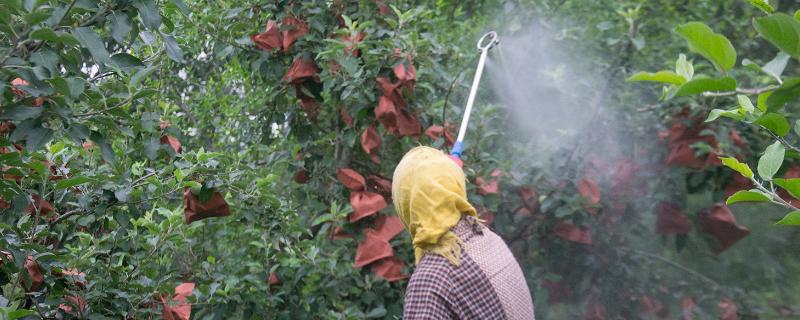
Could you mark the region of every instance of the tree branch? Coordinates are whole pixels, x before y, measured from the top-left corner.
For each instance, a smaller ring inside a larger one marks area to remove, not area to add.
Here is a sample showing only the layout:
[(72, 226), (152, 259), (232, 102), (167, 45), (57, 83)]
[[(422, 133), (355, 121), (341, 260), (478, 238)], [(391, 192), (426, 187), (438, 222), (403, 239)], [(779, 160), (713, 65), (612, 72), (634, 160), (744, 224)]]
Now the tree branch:
[[(60, 26), (64, 21), (73, 7), (77, 1), (78, 0), (73, 0), (66, 9), (66, 10), (60, 19), (55, 25), (56, 26)], [(34, 52), (38, 50), (43, 46), (46, 41), (42, 40), (37, 43), (31, 48), (29, 52)]]
[(54, 225), (60, 222), (61, 221), (66, 219), (82, 211), (79, 209), (76, 209), (69, 211), (61, 215), (49, 224)]
[(703, 92), (702, 95), (707, 97), (728, 96), (739, 94), (753, 95), (757, 95), (766, 92), (774, 91), (780, 87), (775, 85), (771, 85), (766, 87), (760, 88), (738, 88), (734, 91), (711, 92), (711, 91), (707, 92)]
[(93, 82), (106, 77), (118, 74), (114, 71), (109, 71), (111, 72), (101, 73), (100, 73), (93, 77), (87, 80), (89, 82)]
[(95, 22), (98, 21), (100, 17), (103, 17), (109, 13), (110, 13), (110, 11), (108, 7), (106, 7), (102, 10), (97, 11), (95, 15), (94, 15), (89, 19), (79, 24), (80, 27), (86, 27), (91, 25)]
[(694, 270), (688, 268), (680, 264), (665, 258), (661, 256), (641, 251), (634, 249), (625, 249), (635, 255), (651, 259), (660, 261), (666, 264), (681, 270), (702, 280), (712, 285), (716, 288), (721, 288), (722, 286), (718, 283), (712, 279)]
[(153, 172), (147, 174), (139, 178), (131, 183), (133, 189), (134, 188), (141, 186), (139, 185), (138, 184), (148, 178), (157, 174), (158, 173), (157, 171), (153, 171)]
[(784, 200), (773, 190), (768, 189), (764, 187), (761, 183), (754, 178), (751, 177), (750, 179), (755, 185), (759, 190), (769, 195), (771, 202), (785, 207), (790, 210), (794, 211), (799, 210), (788, 202)]
[(133, 99), (129, 98), (111, 107), (106, 108), (98, 111), (74, 115), (74, 117), (90, 117), (95, 115), (102, 114), (109, 111), (123, 106), (131, 102), (132, 100)]
[(788, 143), (783, 137), (779, 136), (768, 129), (762, 126), (758, 126), (761, 128), (765, 129), (772, 137), (780, 142), (787, 148), (793, 151), (800, 153), (800, 148), (799, 148)]
[(15, 40), (12, 46), (9, 47), (9, 51), (8, 52), (0, 62), (0, 65), (3, 65), (13, 54), (16, 50), (20, 43), (23, 38), (27, 36), (30, 31), (28, 30), (19, 35)]
[(60, 26), (64, 21), (68, 15), (71, 10), (74, 6), (76, 4), (77, 0), (73, 0), (69, 5), (64, 13), (58, 22), (55, 26)]

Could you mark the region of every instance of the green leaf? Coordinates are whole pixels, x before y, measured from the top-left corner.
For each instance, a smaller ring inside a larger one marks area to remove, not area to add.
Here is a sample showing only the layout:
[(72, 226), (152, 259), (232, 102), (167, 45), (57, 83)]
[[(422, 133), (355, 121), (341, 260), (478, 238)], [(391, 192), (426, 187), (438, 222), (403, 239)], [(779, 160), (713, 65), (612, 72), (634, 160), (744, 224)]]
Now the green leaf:
[(679, 85), (683, 84), (687, 81), (684, 77), (674, 72), (670, 71), (660, 71), (656, 73), (644, 72), (639, 72), (628, 78), (626, 81), (632, 82), (635, 81), (646, 81), (668, 83)]
[(78, 98), (83, 92), (84, 86), (86, 85), (86, 81), (81, 78), (73, 77), (75, 78), (55, 78), (48, 80), (48, 81), (55, 91), (67, 97), (74, 98)]
[(143, 89), (139, 91), (138, 91), (132, 95), (131, 100), (135, 100), (150, 96), (158, 93), (159, 91), (155, 89), (151, 89), (150, 88), (146, 89)]
[(636, 49), (636, 50), (640, 50), (644, 48), (646, 43), (645, 40), (645, 38), (640, 35), (637, 35), (631, 39), (631, 41)]
[(144, 131), (151, 132), (155, 132), (159, 122), (160, 116), (158, 113), (152, 112), (144, 112), (140, 117), (140, 123)]
[(800, 119), (797, 120), (796, 119), (793, 127), (795, 134), (800, 135)]
[(200, 193), (201, 188), (202, 190), (202, 185), (199, 183), (195, 181), (184, 181), (183, 183), (183, 187), (188, 187), (190, 188), (192, 193), (196, 195), (196, 194)]
[(686, 81), (690, 81), (694, 75), (694, 70), (693, 66), (691, 62), (687, 61), (685, 54), (680, 54), (678, 59), (677, 59), (675, 68), (675, 72), (683, 77)]
[(109, 54), (105, 47), (103, 42), (101, 39), (93, 29), (86, 27), (79, 27), (74, 30), (73, 34), (78, 40), (83, 47), (87, 48), (94, 59), (96, 63), (104, 63), (109, 61)]
[(173, 173), (177, 182), (181, 183), (186, 176), (180, 168), (176, 168)]
[(51, 85), (45, 81), (40, 80), (34, 73), (28, 72), (25, 69), (24, 72), (27, 76), (22, 77), (29, 82), (27, 86), (21, 86), (21, 88), (33, 97), (53, 95), (53, 89)]
[(76, 221), (79, 226), (83, 226), (83, 227), (87, 226), (93, 222), (96, 221), (96, 217), (93, 215), (84, 215), (77, 219), (77, 221)]
[(781, 76), (787, 64), (790, 57), (789, 55), (781, 51), (779, 51), (775, 58), (774, 58), (762, 67), (757, 64), (749, 59), (745, 59), (742, 61), (742, 65), (751, 69), (755, 71), (763, 73), (768, 75), (776, 79), (779, 83), (782, 82)]
[(183, 15), (187, 16), (190, 14), (190, 10), (188, 6), (181, 0), (170, 0), (181, 12)]
[(26, 149), (29, 151), (36, 151), (45, 143), (52, 139), (53, 132), (51, 129), (43, 127), (41, 119), (36, 118), (25, 120), (19, 123), (16, 128), (9, 137), (9, 140), (18, 142), (24, 140)]
[(766, 98), (766, 103), (767, 111), (777, 111), (784, 107), (786, 103), (790, 102), (800, 97), (800, 77), (794, 77), (786, 80), (782, 85)]
[(2, 0), (1, 2), (0, 0), (0, 4), (4, 6), (8, 9), (15, 11), (13, 12), (18, 12), (21, 10), (22, 6), (20, 0)]
[(739, 162), (736, 158), (728, 157), (719, 157), (723, 164), (724, 165), (736, 171), (746, 178), (753, 178), (753, 173), (747, 164)]
[(25, 21), (30, 25), (36, 25), (50, 17), (50, 14), (46, 12), (42, 11), (37, 11), (28, 14), (24, 16)]
[(112, 64), (121, 69), (127, 73), (131, 73), (130, 72), (132, 68), (140, 67), (144, 67), (143, 62), (138, 58), (129, 54), (125, 53), (119, 53), (114, 55), (110, 59)]
[(52, 129), (39, 126), (40, 127), (34, 127), (32, 131), (28, 135), (25, 140), (25, 148), (30, 151), (36, 151), (40, 149), (53, 138), (53, 131)]
[(740, 202), (765, 202), (770, 201), (770, 197), (760, 191), (754, 190), (749, 191), (739, 191), (729, 197), (726, 201), (726, 205), (729, 205)]
[(1, 115), (0, 113), (0, 118), (5, 119), (9, 119), (18, 121), (27, 119), (36, 118), (42, 113), (43, 107), (31, 107), (16, 105), (5, 109), (5, 110)]
[(49, 79), (48, 81), (55, 91), (57, 93), (59, 93), (66, 96), (70, 96), (70, 93), (69, 86), (64, 78), (52, 78), (54, 79)]
[(144, 143), (144, 148), (145, 154), (148, 159), (153, 160), (157, 157), (159, 149), (160, 149), (160, 142), (158, 138), (154, 137), (149, 137), (151, 138), (146, 139)]
[(323, 223), (333, 221), (335, 218), (332, 214), (328, 213), (324, 214), (319, 216), (320, 217), (315, 218), (311, 225), (311, 226), (315, 226), (320, 224)]
[(203, 187), (197, 195), (200, 202), (205, 203), (209, 201), (213, 195), (214, 191), (216, 191), (212, 188), (209, 188)]
[(764, 12), (768, 14), (772, 14), (774, 12), (774, 8), (769, 4), (767, 0), (749, 0), (750, 4), (758, 8)]
[(706, 25), (700, 22), (690, 22), (679, 26), (674, 30), (687, 41), (690, 50), (699, 54), (711, 61), (718, 70), (723, 71), (729, 71), (735, 64), (737, 59), (735, 49), (726, 37), (713, 31)]
[(72, 138), (76, 145), (80, 145), (84, 140), (89, 138), (90, 132), (89, 128), (84, 125), (77, 123), (73, 123), (67, 130), (67, 134)]
[[(29, 60), (34, 63), (35, 66), (33, 70), (35, 74), (39, 75), (38, 78), (42, 79), (46, 79), (51, 77), (59, 73), (57, 65), (59, 61), (58, 55), (53, 51), (46, 49), (32, 53)], [(45, 74), (41, 68), (45, 68), (48, 72)]]
[(727, 117), (739, 121), (744, 119), (744, 116), (736, 109), (725, 110), (721, 109), (713, 109), (709, 114), (705, 122), (711, 122), (717, 119), (722, 116), (723, 117)]
[(786, 135), (790, 130), (790, 126), (788, 121), (785, 116), (775, 113), (766, 113), (753, 122), (766, 128), (777, 135), (782, 137)]
[(18, 310), (16, 310), (12, 311), (7, 314), (8, 318), (8, 320), (12, 320), (21, 319), (28, 316), (36, 314), (36, 312), (32, 310), (22, 309)]
[(731, 77), (726, 77), (722, 78), (696, 78), (680, 86), (675, 94), (678, 97), (699, 94), (705, 92), (711, 92), (732, 91), (736, 90), (736, 80)]
[(788, 179), (781, 178), (773, 179), (773, 182), (790, 193), (794, 198), (800, 199), (800, 178)]
[(783, 162), (785, 154), (785, 149), (783, 145), (780, 141), (775, 141), (774, 143), (766, 148), (765, 152), (759, 159), (757, 169), (760, 177), (765, 180), (771, 180), (774, 175), (780, 168)]
[(78, 98), (84, 90), (85, 82), (82, 78), (72, 77), (74, 78), (53, 78), (48, 81), (55, 90), (56, 92), (68, 97), (74, 98)]
[(49, 41), (55, 43), (62, 43), (68, 45), (76, 45), (80, 44), (77, 39), (70, 34), (65, 32), (59, 31), (54, 31), (48, 28), (41, 28), (32, 32), (30, 36), (32, 39), (45, 41)]
[(796, 58), (800, 56), (800, 22), (792, 17), (783, 13), (777, 13), (769, 16), (754, 18), (753, 25), (758, 33), (769, 42), (779, 49)]
[(769, 62), (762, 68), (763, 71), (774, 78), (780, 82), (780, 79), (783, 72), (784, 71), (790, 57), (789, 55), (781, 51)]
[(164, 35), (164, 41), (167, 55), (174, 61), (179, 63), (183, 63), (183, 53), (180, 47), (177, 43), (175, 39), (172, 35)]
[(350, 29), (352, 29), (352, 20), (346, 15), (342, 15), (342, 20), (343, 18), (346, 27)]
[(55, 41), (59, 39), (59, 36), (52, 29), (48, 28), (42, 28), (35, 30), (30, 33), (29, 37), (34, 40)]
[(379, 306), (379, 307), (373, 309), (368, 313), (364, 316), (368, 319), (381, 318), (383, 318), (387, 316), (387, 311), (383, 306)]
[(164, 17), (163, 21), (163, 25), (164, 27), (162, 33), (171, 34), (173, 34), (175, 26), (173, 20), (168, 17)]
[(34, 7), (36, 6), (38, 1), (36, 0), (23, 0), (23, 4), (22, 2), (23, 7), (26, 12), (32, 12), (34, 11)]
[(737, 95), (737, 101), (739, 102), (739, 106), (743, 108), (744, 110), (748, 112), (752, 112), (755, 108), (752, 103), (752, 102), (747, 96), (743, 95)]
[(129, 35), (132, 29), (131, 21), (129, 16), (122, 12), (116, 12), (110, 16), (110, 29), (112, 38), (116, 41), (121, 44), (125, 42), (125, 40)]
[(140, 31), (139, 33), (139, 37), (145, 44), (150, 45), (154, 45), (157, 39), (154, 33), (147, 31)]
[(784, 225), (793, 226), (800, 225), (800, 210), (796, 211), (794, 211), (784, 216), (781, 220), (776, 223), (776, 225)]
[(56, 188), (59, 189), (65, 189), (73, 187), (82, 184), (92, 181), (92, 179), (88, 177), (84, 176), (77, 176), (67, 179), (59, 180), (56, 184)]
[(83, 78), (74, 77), (70, 78), (65, 79), (69, 89), (68, 95), (74, 98), (78, 98), (84, 91), (87, 84)]
[(114, 165), (116, 162), (116, 155), (111, 145), (105, 141), (105, 137), (98, 132), (91, 132), (91, 140), (95, 142), (99, 146), (101, 150), (101, 155), (104, 161), (105, 161), (111, 165)]
[(118, 201), (123, 202), (127, 202), (130, 194), (132, 190), (131, 186), (124, 186), (115, 191), (114, 192), (115, 197)]
[(758, 96), (757, 106), (759, 110), (763, 111), (761, 112), (766, 112), (768, 108), (766, 102), (768, 98), (772, 95), (772, 91), (768, 91), (760, 94)]
[(139, 15), (146, 27), (151, 30), (157, 30), (162, 23), (162, 19), (155, 0), (134, 0), (133, 6), (138, 9)]
[[(11, 24), (12, 20), (11, 12), (8, 11), (10, 10), (0, 10), (0, 26), (0, 30), (6, 31), (9, 24)], [(5, 9), (6, 8), (0, 7), (1, 8)]]
[(140, 83), (150, 75), (156, 71), (158, 66), (156, 65), (153, 65), (137, 71), (131, 76), (129, 86), (132, 88), (137, 88)]
[(32, 162), (27, 165), (31, 168), (38, 173), (36, 174), (43, 175), (46, 171), (48, 174), (50, 173), (48, 169), (43, 162)]

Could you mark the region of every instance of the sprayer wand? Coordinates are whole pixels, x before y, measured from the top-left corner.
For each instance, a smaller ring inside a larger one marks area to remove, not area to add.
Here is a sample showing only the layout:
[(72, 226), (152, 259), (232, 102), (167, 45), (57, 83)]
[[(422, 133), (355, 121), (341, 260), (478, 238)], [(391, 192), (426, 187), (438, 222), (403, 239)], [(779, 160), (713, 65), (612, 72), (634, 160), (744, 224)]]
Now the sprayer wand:
[(477, 68), (472, 85), (460, 127), (457, 139), (451, 152), (451, 156), (455, 157), (460, 159), (463, 148), (463, 142), (472, 108), (480, 81), (489, 49), (499, 44), (499, 39), (496, 32), (490, 31), (481, 37), (477, 43), (477, 47), (480, 52), (480, 56)]

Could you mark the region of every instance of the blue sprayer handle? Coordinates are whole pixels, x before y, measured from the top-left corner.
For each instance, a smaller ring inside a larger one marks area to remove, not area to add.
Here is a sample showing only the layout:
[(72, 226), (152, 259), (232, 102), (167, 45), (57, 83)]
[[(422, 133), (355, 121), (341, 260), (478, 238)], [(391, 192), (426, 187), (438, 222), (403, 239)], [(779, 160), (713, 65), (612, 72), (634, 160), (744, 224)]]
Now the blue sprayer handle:
[(459, 167), (463, 167), (463, 163), (461, 159), (461, 157), (463, 146), (463, 141), (456, 141), (454, 145), (450, 155), (449, 156)]
[(451, 155), (456, 157), (461, 158), (463, 147), (463, 141), (456, 141), (451, 152)]

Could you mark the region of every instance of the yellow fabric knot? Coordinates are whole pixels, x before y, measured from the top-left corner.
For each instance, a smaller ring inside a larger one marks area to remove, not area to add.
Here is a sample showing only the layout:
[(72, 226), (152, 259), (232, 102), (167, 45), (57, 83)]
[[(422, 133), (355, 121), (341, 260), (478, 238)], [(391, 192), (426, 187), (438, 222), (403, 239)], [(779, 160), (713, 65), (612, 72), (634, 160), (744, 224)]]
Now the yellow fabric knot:
[(462, 169), (442, 151), (428, 147), (420, 146), (409, 151), (398, 164), (394, 172), (392, 186), (392, 195), (396, 211), (411, 235), (417, 264), (426, 253), (441, 255), (455, 266), (460, 266), (461, 240), (451, 230), (459, 221), (463, 215), (477, 216), (476, 210), (468, 201), (466, 195), (466, 179)]

